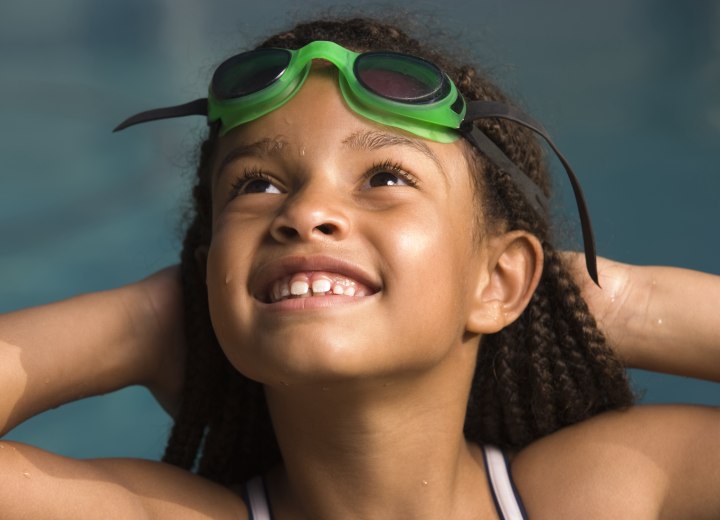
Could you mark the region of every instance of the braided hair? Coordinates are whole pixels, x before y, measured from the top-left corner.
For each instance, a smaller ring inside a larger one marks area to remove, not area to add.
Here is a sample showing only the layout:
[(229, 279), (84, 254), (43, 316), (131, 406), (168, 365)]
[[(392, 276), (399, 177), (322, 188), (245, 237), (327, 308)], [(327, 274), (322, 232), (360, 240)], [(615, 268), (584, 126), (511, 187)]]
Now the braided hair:
[[(545, 219), (538, 218), (507, 175), (473, 150), (470, 154), (479, 206), (490, 223), (501, 223), (506, 230), (526, 230), (541, 240), (545, 264), (539, 285), (525, 311), (514, 323), (497, 333), (483, 337), (471, 389), (464, 428), (465, 437), (477, 443), (491, 443), (505, 449), (517, 450), (538, 438), (602, 412), (629, 406), (634, 400), (623, 367), (609, 349), (561, 256), (550, 243), (550, 228)], [(261, 385), (237, 372), (223, 354), (211, 325), (203, 268), (197, 263), (195, 251), (210, 244), (211, 232), (210, 162), (218, 139), (218, 128), (213, 126), (201, 147), (196, 184), (193, 190), (194, 215), (185, 235), (181, 257), (188, 353), (182, 403), (162, 460), (196, 472), (225, 485), (240, 482), (280, 461), (280, 455)], [(453, 64), (446, 56), (425, 47), (397, 28), (371, 19), (355, 18), (347, 20), (324, 20), (301, 24), (262, 43), (259, 47), (299, 48), (314, 40), (329, 40), (352, 49), (382, 49), (416, 55), (435, 63), (449, 75), (467, 100), (493, 100), (509, 103), (502, 91), (470, 66)], [(487, 118), (475, 124), (549, 195), (549, 176), (540, 147), (530, 131), (508, 121)]]

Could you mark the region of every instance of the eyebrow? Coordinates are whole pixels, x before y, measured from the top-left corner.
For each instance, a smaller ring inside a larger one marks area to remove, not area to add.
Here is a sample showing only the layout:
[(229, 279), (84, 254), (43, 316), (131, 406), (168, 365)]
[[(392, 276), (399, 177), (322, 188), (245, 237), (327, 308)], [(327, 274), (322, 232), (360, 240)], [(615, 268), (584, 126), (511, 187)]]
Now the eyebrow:
[(241, 144), (232, 148), (225, 156), (220, 163), (216, 171), (219, 176), (226, 167), (231, 163), (239, 159), (247, 157), (263, 157), (281, 151), (288, 144), (285, 140), (279, 137), (267, 137), (251, 143), (245, 144)]
[(405, 137), (405, 136), (377, 131), (356, 131), (341, 142), (352, 149), (366, 150), (371, 151), (391, 146), (403, 146), (410, 147), (420, 152), (433, 161), (442, 174), (446, 177), (445, 170), (437, 157), (427, 145), (421, 141)]
[[(438, 158), (426, 144), (419, 140), (411, 139), (401, 135), (372, 130), (361, 130), (351, 134), (343, 140), (342, 144), (352, 149), (372, 151), (393, 146), (404, 146), (412, 148), (420, 152), (431, 160), (443, 175), (445, 182), (448, 176)], [(228, 165), (239, 159), (247, 157), (262, 157), (282, 151), (288, 143), (278, 135), (277, 137), (267, 137), (251, 143), (238, 145), (229, 151), (223, 159), (216, 170), (218, 177)]]

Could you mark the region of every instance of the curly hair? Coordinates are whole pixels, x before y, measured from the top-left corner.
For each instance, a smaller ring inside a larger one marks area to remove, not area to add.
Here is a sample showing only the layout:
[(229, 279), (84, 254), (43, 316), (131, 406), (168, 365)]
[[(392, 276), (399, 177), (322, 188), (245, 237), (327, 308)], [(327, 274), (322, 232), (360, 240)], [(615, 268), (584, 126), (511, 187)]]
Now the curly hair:
[[(614, 357), (560, 255), (551, 245), (548, 221), (537, 216), (505, 173), (473, 150), (472, 164), (480, 207), (490, 222), (500, 222), (506, 230), (527, 230), (541, 241), (544, 253), (544, 269), (539, 285), (522, 316), (501, 332), (483, 337), (469, 398), (464, 430), (467, 439), (480, 443), (491, 443), (505, 449), (516, 450), (543, 436), (607, 410), (627, 407), (634, 402), (623, 365)], [(209, 169), (219, 130), (213, 126), (201, 148), (196, 184), (193, 190), (194, 216), (185, 236), (181, 257), (188, 351), (182, 403), (163, 460), (228, 485), (242, 481), (280, 461), (280, 454), (261, 385), (237, 372), (224, 356), (210, 323), (205, 275), (195, 258), (196, 249), (209, 246), (211, 238), (211, 200), (209, 186)], [(447, 73), (468, 100), (494, 100), (509, 103), (503, 92), (471, 66), (452, 63), (446, 56), (419, 43), (398, 28), (371, 19), (355, 18), (346, 20), (324, 20), (301, 24), (262, 43), (259, 47), (299, 48), (314, 40), (329, 40), (357, 50), (384, 49), (416, 55), (432, 61)], [(485, 119), (475, 124), (548, 194), (549, 176), (539, 144), (528, 130), (505, 120)]]

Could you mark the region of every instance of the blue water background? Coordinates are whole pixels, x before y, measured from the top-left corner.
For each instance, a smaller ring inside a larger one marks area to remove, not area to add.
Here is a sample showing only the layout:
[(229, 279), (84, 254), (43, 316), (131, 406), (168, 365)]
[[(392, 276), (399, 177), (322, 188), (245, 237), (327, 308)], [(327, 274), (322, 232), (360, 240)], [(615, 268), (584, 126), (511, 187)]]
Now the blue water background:
[[(163, 122), (114, 135), (109, 130), (126, 116), (142, 109), (187, 101), (203, 95), (213, 66), (225, 57), (308, 13), (345, 13), (354, 2), (309, 1), (300, 8), (290, 1), (261, 2), (140, 0), (106, 1), (81, 0), (3, 1), (0, 10), (0, 312), (128, 283), (177, 260), (187, 191), (193, 171), (195, 145), (202, 134), (202, 120)], [(608, 0), (604, 2), (447, 0), (443, 2), (415, 1), (416, 26), (431, 18), (458, 47), (469, 53), (549, 129), (581, 177), (592, 214), (600, 253), (630, 263), (676, 265), (720, 274), (719, 216), (720, 172), (720, 1)], [(107, 396), (73, 403), (30, 420), (8, 435), (59, 453), (76, 457), (115, 456), (160, 457), (171, 422), (143, 388), (132, 388)], [(719, 385), (635, 371), (632, 376), (648, 402), (691, 402), (720, 405)], [(574, 215), (566, 188), (560, 198), (572, 223)], [(367, 11), (383, 14), (381, 3)]]

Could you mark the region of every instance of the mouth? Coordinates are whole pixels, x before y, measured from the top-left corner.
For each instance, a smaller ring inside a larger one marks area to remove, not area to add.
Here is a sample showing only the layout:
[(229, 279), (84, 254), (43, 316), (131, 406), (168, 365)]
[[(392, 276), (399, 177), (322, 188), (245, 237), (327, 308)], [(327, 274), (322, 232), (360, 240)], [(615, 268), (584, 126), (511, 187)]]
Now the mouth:
[(253, 294), (256, 299), (263, 303), (272, 304), (295, 299), (343, 297), (350, 299), (358, 299), (378, 293), (381, 285), (375, 282), (370, 276), (353, 264), (335, 258), (321, 257), (290, 257), (264, 267), (259, 273)]
[(273, 282), (264, 297), (265, 303), (275, 303), (288, 299), (333, 296), (341, 296), (361, 298), (372, 293), (369, 288), (355, 280), (336, 273), (317, 271), (295, 273), (290, 276), (285, 276)]

